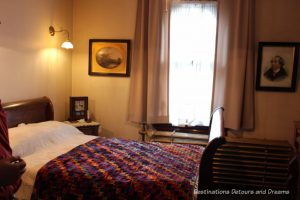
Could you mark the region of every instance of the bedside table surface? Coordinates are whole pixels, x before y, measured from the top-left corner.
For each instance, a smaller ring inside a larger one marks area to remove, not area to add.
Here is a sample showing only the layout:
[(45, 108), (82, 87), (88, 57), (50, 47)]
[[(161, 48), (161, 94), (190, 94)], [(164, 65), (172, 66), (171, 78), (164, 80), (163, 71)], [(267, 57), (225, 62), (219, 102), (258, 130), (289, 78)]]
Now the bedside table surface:
[(75, 127), (90, 126), (98, 126), (101, 124), (99, 123), (94, 121), (88, 122), (82, 122), (74, 121), (76, 122), (65, 121), (64, 123), (71, 125)]

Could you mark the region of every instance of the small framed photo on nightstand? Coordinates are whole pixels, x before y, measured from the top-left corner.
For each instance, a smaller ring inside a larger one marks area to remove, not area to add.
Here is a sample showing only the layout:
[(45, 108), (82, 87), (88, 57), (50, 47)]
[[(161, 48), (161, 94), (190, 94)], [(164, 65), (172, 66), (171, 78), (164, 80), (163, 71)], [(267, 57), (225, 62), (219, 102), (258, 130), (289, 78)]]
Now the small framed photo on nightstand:
[(81, 119), (83, 119), (87, 120), (88, 102), (88, 97), (70, 97), (70, 116), (69, 120), (74, 121)]

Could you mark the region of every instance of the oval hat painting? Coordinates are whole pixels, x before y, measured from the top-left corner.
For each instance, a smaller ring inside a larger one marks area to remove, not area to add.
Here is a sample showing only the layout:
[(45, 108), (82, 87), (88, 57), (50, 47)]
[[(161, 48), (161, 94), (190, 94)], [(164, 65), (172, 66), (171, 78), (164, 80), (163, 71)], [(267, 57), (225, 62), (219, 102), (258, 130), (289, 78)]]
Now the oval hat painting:
[(103, 47), (105, 48), (101, 48), (96, 54), (96, 60), (99, 65), (103, 67), (108, 69), (112, 69), (118, 67), (121, 63), (123, 59), (122, 55), (119, 49), (112, 47)]

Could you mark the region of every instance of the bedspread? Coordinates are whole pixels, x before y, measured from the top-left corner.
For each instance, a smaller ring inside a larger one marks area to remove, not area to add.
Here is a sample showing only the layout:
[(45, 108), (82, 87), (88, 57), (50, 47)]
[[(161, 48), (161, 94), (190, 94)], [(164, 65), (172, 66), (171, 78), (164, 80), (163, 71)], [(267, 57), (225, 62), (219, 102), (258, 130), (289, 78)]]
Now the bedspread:
[(120, 139), (109, 139), (100, 137), (77, 147), (70, 151), (52, 160), (40, 169), (37, 175), (31, 199), (117, 199), (192, 199), (195, 180), (198, 172), (198, 167), (204, 147), (193, 145), (151, 143), (143, 143), (130, 140)]

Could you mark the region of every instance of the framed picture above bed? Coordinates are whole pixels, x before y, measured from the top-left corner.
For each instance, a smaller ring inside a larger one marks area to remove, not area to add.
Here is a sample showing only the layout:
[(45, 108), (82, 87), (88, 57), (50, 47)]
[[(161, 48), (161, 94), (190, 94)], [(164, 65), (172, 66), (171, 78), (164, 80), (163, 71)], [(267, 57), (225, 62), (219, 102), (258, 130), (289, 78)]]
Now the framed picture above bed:
[(89, 39), (89, 75), (94, 76), (112, 76), (125, 77), (129, 77), (130, 73), (130, 40), (118, 39)]
[(75, 121), (78, 120), (83, 119), (87, 120), (88, 104), (88, 97), (84, 96), (80, 97), (70, 97), (70, 116), (69, 120), (71, 121)]
[(298, 47), (299, 43), (285, 42), (259, 42), (258, 55), (257, 72), (256, 79), (256, 90), (265, 91), (275, 91), (294, 92), (296, 88), (296, 82), (298, 63), (298, 56), (299, 52)]

